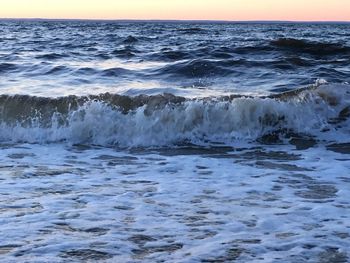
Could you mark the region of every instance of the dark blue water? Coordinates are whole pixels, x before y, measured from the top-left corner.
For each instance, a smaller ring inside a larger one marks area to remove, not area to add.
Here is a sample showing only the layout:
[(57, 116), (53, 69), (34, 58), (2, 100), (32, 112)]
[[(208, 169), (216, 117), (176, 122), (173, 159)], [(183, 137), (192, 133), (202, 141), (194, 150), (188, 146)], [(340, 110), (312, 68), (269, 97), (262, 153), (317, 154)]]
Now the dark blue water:
[(221, 23), (129, 22), (36, 21), (0, 21), (0, 85), (1, 93), (21, 93), (54, 96), (73, 94), (79, 95), (105, 92), (135, 94), (144, 94), (168, 92), (190, 95), (221, 93), (285, 91), (314, 83), (318, 79), (324, 79), (332, 83), (342, 83), (350, 81), (350, 51), (349, 24), (333, 24)]

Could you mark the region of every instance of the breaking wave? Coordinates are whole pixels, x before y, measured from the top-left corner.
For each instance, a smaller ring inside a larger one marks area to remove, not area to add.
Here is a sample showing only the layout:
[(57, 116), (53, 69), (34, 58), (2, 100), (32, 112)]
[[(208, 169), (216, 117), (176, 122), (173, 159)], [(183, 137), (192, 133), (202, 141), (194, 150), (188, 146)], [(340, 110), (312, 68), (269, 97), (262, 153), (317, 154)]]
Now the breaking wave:
[(253, 97), (238, 95), (198, 99), (189, 99), (168, 94), (149, 96), (143, 95), (131, 97), (106, 93), (92, 96), (71, 96), (56, 98), (50, 98), (21, 95), (0, 95), (0, 141), (6, 142), (52, 143), (65, 142), (76, 144), (87, 144), (107, 146), (132, 147), (149, 146), (168, 146), (189, 143), (200, 145), (218, 143), (229, 145), (238, 140), (257, 140), (262, 137), (271, 134), (283, 135), (289, 133), (305, 134), (316, 137), (323, 135), (332, 140), (339, 138), (339, 134), (350, 136), (349, 122), (350, 112), (350, 85), (343, 85), (320, 84), (306, 88), (264, 97)]

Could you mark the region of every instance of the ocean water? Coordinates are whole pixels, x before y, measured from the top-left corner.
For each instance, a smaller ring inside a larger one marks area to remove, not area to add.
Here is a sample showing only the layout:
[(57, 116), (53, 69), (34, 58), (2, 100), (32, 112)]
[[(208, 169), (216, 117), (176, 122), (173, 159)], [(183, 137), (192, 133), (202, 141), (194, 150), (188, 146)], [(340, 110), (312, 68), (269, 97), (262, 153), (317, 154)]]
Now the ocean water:
[(350, 24), (161, 22), (57, 21), (1, 20), (0, 29), (0, 262), (338, 262), (350, 262), (350, 61)]

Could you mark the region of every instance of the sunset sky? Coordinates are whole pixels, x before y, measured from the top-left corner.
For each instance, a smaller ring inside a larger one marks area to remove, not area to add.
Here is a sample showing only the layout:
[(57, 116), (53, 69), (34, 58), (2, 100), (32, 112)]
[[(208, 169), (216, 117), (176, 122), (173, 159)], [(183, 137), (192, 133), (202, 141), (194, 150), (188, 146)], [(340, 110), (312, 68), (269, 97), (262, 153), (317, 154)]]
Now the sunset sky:
[(66, 18), (89, 19), (173, 19), (196, 20), (286, 20), (309, 21), (350, 21), (350, 0), (0, 0), (0, 18)]

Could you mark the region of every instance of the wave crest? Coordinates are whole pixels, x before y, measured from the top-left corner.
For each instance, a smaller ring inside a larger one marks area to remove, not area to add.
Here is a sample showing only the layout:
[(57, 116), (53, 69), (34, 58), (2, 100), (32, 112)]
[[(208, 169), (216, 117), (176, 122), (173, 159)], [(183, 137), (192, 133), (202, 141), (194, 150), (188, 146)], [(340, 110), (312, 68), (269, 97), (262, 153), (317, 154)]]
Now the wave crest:
[(46, 98), (26, 96), (13, 96), (1, 95), (0, 100), (0, 140), (5, 141), (40, 143), (44, 143), (64, 141), (71, 143), (76, 143), (100, 145), (114, 145), (122, 147), (155, 146), (167, 146), (189, 142), (194, 144), (219, 143), (230, 144), (237, 140), (256, 140), (268, 134), (279, 132), (293, 132), (317, 136), (328, 132), (328, 136), (333, 136), (332, 133), (339, 131), (347, 136), (349, 135), (350, 100), (350, 89), (348, 85), (326, 85), (321, 85), (266, 97), (251, 97), (236, 95), (216, 98), (194, 99), (187, 99), (168, 94), (153, 96), (141, 96), (133, 97), (121, 96), (107, 93), (96, 96), (51, 98)]

